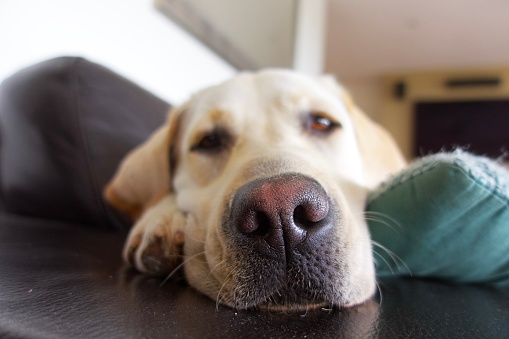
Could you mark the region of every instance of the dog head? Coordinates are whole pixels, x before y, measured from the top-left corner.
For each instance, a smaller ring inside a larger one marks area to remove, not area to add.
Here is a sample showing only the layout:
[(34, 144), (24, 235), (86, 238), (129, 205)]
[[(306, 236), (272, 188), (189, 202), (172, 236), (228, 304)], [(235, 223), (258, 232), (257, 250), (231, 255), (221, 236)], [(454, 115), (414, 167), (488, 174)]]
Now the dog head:
[(145, 143), (127, 157), (108, 189), (109, 200), (135, 217), (166, 195), (172, 195), (179, 212), (185, 215), (185, 225), (178, 226), (184, 234), (184, 272), (190, 285), (221, 303), (238, 308), (262, 307), (288, 309), (304, 309), (321, 306), (350, 306), (364, 301), (374, 293), (375, 282), (370, 240), (363, 214), (366, 191), (389, 173), (399, 169), (404, 162), (389, 136), (360, 112), (342, 89), (329, 78), (315, 79), (283, 70), (270, 70), (257, 73), (244, 73), (224, 83), (201, 91), (171, 114), (168, 122)]

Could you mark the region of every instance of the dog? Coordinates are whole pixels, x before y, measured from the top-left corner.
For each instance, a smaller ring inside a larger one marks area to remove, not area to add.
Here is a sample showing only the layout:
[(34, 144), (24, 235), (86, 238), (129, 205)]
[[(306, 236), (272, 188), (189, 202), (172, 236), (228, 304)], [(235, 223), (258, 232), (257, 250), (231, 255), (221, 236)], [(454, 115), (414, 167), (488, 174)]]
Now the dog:
[(170, 113), (167, 123), (156, 131), (147, 141), (128, 154), (105, 190), (105, 198), (112, 205), (128, 214), (136, 221), (127, 239), (123, 255), (126, 262), (142, 272), (165, 276), (182, 267), (187, 281), (192, 287), (222, 304), (239, 309), (305, 310), (320, 307), (348, 307), (364, 302), (374, 294), (376, 286), (369, 233), (363, 212), (367, 190), (405, 166), (405, 161), (391, 136), (356, 107), (348, 93), (330, 76), (313, 78), (287, 70), (266, 70), (252, 73), (242, 73), (223, 83), (198, 92), (187, 102)]

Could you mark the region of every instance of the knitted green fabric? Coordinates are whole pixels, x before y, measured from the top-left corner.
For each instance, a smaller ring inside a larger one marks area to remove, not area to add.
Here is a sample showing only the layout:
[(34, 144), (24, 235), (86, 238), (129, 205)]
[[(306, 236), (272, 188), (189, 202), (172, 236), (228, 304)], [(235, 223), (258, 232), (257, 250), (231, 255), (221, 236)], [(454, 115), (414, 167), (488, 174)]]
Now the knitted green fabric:
[(502, 287), (509, 287), (509, 172), (494, 161), (459, 151), (451, 153), (441, 153), (425, 157), (411, 165), (401, 173), (384, 183), (369, 195), (366, 209), (372, 240), (377, 273), (379, 277), (396, 275), (435, 278), (464, 283), (487, 283)]

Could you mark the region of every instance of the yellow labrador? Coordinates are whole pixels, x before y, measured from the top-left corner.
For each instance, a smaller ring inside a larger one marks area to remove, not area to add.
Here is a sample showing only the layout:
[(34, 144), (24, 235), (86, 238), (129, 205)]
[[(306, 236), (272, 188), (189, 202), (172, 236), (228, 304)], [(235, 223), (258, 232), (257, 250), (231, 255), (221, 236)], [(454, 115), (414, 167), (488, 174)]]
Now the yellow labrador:
[(224, 83), (201, 91), (170, 114), (168, 122), (126, 157), (105, 192), (105, 199), (137, 220), (125, 245), (124, 258), (141, 272), (165, 275), (182, 263), (185, 276), (190, 285), (220, 303), (236, 308), (305, 309), (322, 306), (346, 307), (363, 302), (374, 293), (375, 282), (370, 240), (363, 213), (366, 190), (404, 166), (403, 158), (389, 135), (354, 106), (346, 93), (329, 77), (315, 79), (284, 70), (269, 70), (256, 73), (243, 73)]

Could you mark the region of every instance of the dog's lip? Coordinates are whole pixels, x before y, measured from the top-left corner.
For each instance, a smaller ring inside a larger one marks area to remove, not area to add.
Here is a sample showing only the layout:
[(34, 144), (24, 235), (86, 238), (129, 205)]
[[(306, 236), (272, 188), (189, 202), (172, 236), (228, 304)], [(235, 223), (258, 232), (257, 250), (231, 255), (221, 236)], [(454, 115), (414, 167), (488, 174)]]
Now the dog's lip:
[(312, 300), (300, 303), (296, 302), (285, 303), (283, 302), (280, 303), (275, 301), (270, 300), (262, 303), (256, 306), (256, 309), (262, 310), (275, 311), (292, 312), (296, 312), (307, 311), (322, 308), (332, 309), (334, 306), (329, 302), (321, 300)]
[(330, 309), (341, 304), (330, 299), (325, 295), (318, 295), (295, 290), (289, 286), (282, 285), (278, 287), (276, 286), (267, 290), (265, 296), (261, 297), (257, 300), (251, 300), (250, 304), (245, 306), (246, 309), (254, 309), (276, 311), (294, 311), (298, 312), (321, 308), (325, 308)]

